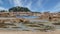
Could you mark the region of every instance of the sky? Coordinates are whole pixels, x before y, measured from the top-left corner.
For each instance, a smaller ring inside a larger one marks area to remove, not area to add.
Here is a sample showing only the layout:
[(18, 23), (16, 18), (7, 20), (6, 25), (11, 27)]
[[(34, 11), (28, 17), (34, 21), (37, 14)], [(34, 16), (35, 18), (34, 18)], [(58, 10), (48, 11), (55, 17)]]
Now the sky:
[(19, 6), (26, 7), (30, 9), (31, 11), (36, 12), (43, 12), (47, 11), (54, 12), (60, 12), (60, 0), (0, 0), (0, 10), (7, 10), (12, 7)]

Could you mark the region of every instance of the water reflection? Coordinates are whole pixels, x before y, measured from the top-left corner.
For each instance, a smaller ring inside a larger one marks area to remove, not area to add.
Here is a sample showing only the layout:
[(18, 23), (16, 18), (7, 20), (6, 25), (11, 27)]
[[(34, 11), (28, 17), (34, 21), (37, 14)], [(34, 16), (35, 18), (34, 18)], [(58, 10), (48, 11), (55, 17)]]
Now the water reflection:
[(38, 18), (38, 16), (15, 16), (18, 18), (24, 18), (29, 19), (32, 18), (30, 19), (34, 18)]

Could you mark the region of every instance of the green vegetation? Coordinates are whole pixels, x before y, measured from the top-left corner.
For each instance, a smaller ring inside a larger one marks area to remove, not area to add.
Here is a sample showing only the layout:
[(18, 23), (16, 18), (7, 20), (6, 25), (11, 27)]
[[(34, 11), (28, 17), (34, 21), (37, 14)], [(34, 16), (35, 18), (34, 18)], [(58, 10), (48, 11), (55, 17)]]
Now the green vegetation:
[(0, 10), (0, 12), (9, 12), (7, 11), (12, 12), (31, 12), (27, 7), (23, 7), (18, 6), (10, 8), (9, 7), (8, 11), (4, 10)]
[(14, 12), (18, 12), (16, 11), (20, 12), (22, 11), (23, 12), (30, 12), (30, 10), (29, 9), (25, 7), (21, 7), (17, 6), (18, 7), (13, 7), (9, 9), (9, 12), (13, 11)]
[(5, 10), (0, 10), (0, 12), (8, 12)]

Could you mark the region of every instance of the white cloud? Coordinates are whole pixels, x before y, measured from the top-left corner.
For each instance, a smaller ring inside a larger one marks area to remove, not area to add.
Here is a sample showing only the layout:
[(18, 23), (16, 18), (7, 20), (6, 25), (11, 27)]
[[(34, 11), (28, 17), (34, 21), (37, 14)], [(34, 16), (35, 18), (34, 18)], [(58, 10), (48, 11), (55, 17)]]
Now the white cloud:
[(59, 1), (53, 9), (53, 11), (60, 11), (60, 3)]
[[(27, 8), (31, 9), (32, 0), (26, 0), (23, 2), (23, 0), (13, 0), (14, 4), (14, 6), (22, 6), (24, 5), (24, 6), (25, 7), (29, 7)], [(26, 4), (28, 5), (25, 5), (24, 4), (27, 2), (28, 1), (30, 1)]]
[(14, 4), (14, 6), (22, 6), (22, 0), (13, 0)]
[(0, 6), (0, 10), (9, 10), (7, 8), (1, 7)]
[(22, 6), (28, 1), (29, 1), (26, 6), (23, 7), (28, 7), (29, 8), (31, 6), (32, 2), (31, 0), (25, 0), (23, 3), (23, 0), (13, 0), (14, 4), (14, 6)]
[(39, 8), (42, 4), (43, 0), (37, 0), (37, 5)]
[[(35, 2), (32, 0), (24, 0), (24, 3), (23, 0), (13, 0), (14, 4), (14, 6), (22, 6), (27, 7), (31, 10), (34, 11), (37, 11), (39, 7), (40, 8), (44, 10), (43, 5), (44, 5), (50, 0), (47, 0), (43, 3), (44, 0), (38, 0)], [(34, 10), (32, 10), (32, 7), (33, 1), (35, 5), (36, 3), (36, 8), (35, 6)], [(28, 5), (23, 5), (26, 4)], [(28, 1), (28, 2), (27, 3), (27, 1)]]
[(60, 9), (60, 3), (58, 3), (55, 7), (56, 9)]
[(28, 7), (30, 9), (31, 9), (32, 3), (32, 1), (31, 1), (25, 6)]

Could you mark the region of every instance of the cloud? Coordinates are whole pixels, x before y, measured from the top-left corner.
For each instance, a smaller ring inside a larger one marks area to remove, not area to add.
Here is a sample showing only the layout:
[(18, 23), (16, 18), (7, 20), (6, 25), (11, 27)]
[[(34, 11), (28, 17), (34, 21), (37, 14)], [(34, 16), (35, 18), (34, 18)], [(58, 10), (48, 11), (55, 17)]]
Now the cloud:
[[(42, 4), (42, 0), (37, 0), (37, 1), (36, 0), (33, 1), (33, 0), (29, 0), (28, 4), (25, 6), (28, 7), (30, 10), (32, 10), (32, 11), (37, 11), (37, 8), (41, 7)], [(33, 6), (35, 4), (36, 6)], [(27, 0), (24, 1), (26, 2)], [(34, 2), (34, 1), (36, 1), (36, 2)], [(33, 3), (35, 3), (33, 4)], [(33, 4), (33, 5), (32, 4)], [(33, 7), (33, 8), (32, 8)], [(33, 9), (33, 10), (32, 9)]]
[[(27, 8), (31, 9), (32, 0), (23, 0), (25, 1), (21, 0), (13, 0), (14, 4), (14, 6), (18, 6), (29, 7)], [(29, 1), (28, 3), (26, 2)], [(26, 4), (28, 5), (25, 5)]]
[(32, 3), (32, 1), (31, 1), (25, 6), (28, 7), (30, 9), (31, 9)]
[(44, 5), (50, 0), (44, 0), (46, 1), (42, 0), (38, 0), (33, 4), (36, 4), (36, 7), (34, 7), (34, 11), (46, 11), (44, 7)]
[(0, 6), (0, 10), (9, 10), (7, 8), (1, 7)]
[(37, 0), (37, 5), (39, 8), (42, 4), (43, 0)]
[(22, 0), (13, 0), (14, 4), (14, 6), (24, 6), (22, 4)]
[[(34, 11), (34, 10), (37, 11), (38, 10), (38, 8), (41, 8), (44, 9), (42, 5), (44, 5), (42, 4), (43, 0), (13, 0), (14, 3), (14, 6), (23, 6), (23, 7), (28, 7), (30, 10), (32, 10), (32, 7), (33, 7), (33, 9), (35, 9), (33, 10)], [(34, 7), (33, 6), (34, 4), (37, 5)], [(45, 4), (48, 1), (46, 0)], [(36, 2), (33, 2), (36, 1)], [(11, 3), (11, 2), (10, 2)], [(33, 4), (33, 5), (32, 5)]]
[(60, 2), (58, 2), (55, 7), (54, 7), (52, 11), (60, 11)]
[[(0, 6), (0, 10), (8, 10), (8, 9)], [(3, 5), (4, 4), (2, 0), (0, 0), (0, 5)]]

